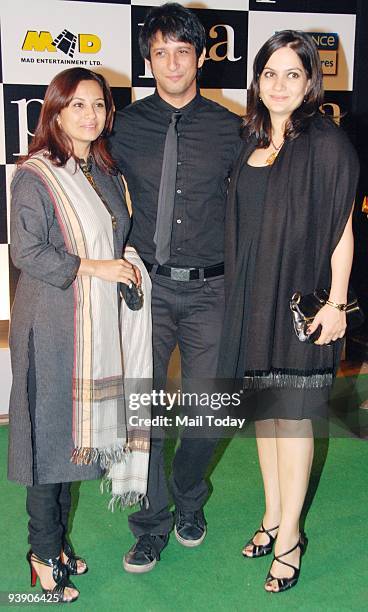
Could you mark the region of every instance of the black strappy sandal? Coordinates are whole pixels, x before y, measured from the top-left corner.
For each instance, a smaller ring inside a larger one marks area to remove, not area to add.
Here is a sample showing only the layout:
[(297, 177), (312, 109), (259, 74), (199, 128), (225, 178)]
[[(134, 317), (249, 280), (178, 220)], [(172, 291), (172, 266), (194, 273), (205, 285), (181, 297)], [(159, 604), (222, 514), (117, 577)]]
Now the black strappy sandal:
[[(278, 590), (277, 591), (265, 589), (267, 592), (274, 593), (279, 593), (287, 590), (293, 587), (297, 584), (299, 578), (301, 565), (301, 559), (306, 550), (307, 544), (307, 538), (301, 534), (296, 545), (286, 552), (279, 555), (274, 555), (273, 561), (275, 560), (282, 564), (291, 568), (294, 570), (293, 576), (289, 578), (278, 578), (272, 575), (270, 570), (267, 575), (265, 585), (269, 584), (271, 581), (276, 580), (277, 582)], [(284, 557), (299, 547), (300, 549), (300, 560), (299, 569), (291, 564), (281, 560), (281, 557)]]
[[(244, 546), (242, 551), (242, 555), (246, 558), (256, 558), (264, 556), (270, 554), (272, 551), (276, 536), (272, 536), (270, 532), (277, 530), (279, 526), (269, 529), (265, 529), (262, 521), (260, 529), (255, 532), (253, 536)], [(259, 533), (266, 533), (269, 538), (269, 542), (263, 545), (261, 544), (258, 545), (254, 543), (254, 537)], [(245, 549), (251, 545), (253, 546), (253, 550), (251, 554), (246, 554)]]
[(41, 587), (44, 594), (51, 597), (50, 601), (53, 603), (70, 603), (78, 599), (79, 593), (72, 599), (64, 599), (65, 588), (72, 588), (77, 590), (74, 584), (69, 580), (69, 576), (67, 568), (62, 562), (60, 558), (53, 558), (45, 559), (38, 556), (30, 550), (26, 557), (30, 567), (31, 575), (31, 586), (34, 587), (39, 577), (35, 568), (32, 563), (32, 562), (47, 566), (52, 568), (52, 577), (56, 584), (52, 589), (47, 589), (43, 588), (40, 580)]
[[(78, 576), (87, 573), (88, 569), (87, 564), (84, 559), (74, 554), (74, 552), (69, 543), (66, 540), (63, 545), (63, 549), (62, 554), (63, 563), (67, 568), (70, 575)], [(84, 571), (78, 571), (78, 566), (77, 562), (78, 560), (84, 563), (85, 567)]]

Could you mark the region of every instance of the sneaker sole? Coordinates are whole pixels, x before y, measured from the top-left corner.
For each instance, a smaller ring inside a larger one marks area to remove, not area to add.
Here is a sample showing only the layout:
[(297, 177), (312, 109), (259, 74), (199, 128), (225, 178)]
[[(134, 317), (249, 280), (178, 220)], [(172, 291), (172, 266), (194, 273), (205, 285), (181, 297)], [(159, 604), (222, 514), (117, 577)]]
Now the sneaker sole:
[(190, 548), (199, 546), (203, 541), (206, 536), (207, 530), (205, 529), (203, 534), (199, 539), (195, 540), (188, 540), (181, 537), (177, 531), (176, 525), (174, 529), (175, 536), (178, 542), (182, 545)]
[(151, 562), (147, 564), (143, 565), (136, 565), (128, 563), (124, 556), (123, 561), (123, 567), (126, 572), (131, 573), (139, 574), (148, 572), (152, 570), (155, 566), (157, 562), (157, 559), (155, 559)]

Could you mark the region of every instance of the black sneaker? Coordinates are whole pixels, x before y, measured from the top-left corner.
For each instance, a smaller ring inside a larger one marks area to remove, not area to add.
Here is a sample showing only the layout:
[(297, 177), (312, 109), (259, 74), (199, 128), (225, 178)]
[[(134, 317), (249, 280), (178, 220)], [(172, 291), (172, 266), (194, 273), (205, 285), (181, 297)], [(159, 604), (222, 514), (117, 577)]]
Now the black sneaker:
[(123, 566), (126, 571), (132, 573), (143, 573), (151, 571), (160, 559), (160, 554), (164, 547), (168, 544), (169, 535), (157, 535), (145, 534), (137, 539), (137, 541), (129, 551), (123, 556)]
[(203, 511), (202, 509), (192, 512), (188, 512), (176, 509), (175, 516), (175, 526), (174, 530), (176, 539), (184, 546), (189, 547), (195, 547), (200, 545), (206, 536), (206, 523)]

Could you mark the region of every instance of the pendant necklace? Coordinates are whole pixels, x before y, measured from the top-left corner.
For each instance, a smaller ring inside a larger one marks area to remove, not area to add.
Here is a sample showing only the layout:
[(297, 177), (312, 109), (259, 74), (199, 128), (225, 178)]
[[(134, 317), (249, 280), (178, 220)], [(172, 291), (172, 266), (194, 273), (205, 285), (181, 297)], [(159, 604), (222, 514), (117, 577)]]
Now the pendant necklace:
[(271, 138), (271, 143), (273, 147), (275, 150), (270, 154), (266, 160), (266, 164), (268, 165), (272, 165), (277, 157), (284, 143), (284, 141), (283, 139), (281, 143), (278, 148), (274, 143), (272, 139)]

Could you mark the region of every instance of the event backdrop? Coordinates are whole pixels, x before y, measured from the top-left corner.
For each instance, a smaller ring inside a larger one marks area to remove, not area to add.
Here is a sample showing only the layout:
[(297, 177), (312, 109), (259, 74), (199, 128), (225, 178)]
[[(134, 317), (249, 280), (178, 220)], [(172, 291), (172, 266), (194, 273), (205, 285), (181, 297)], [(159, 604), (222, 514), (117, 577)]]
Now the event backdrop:
[[(9, 256), (9, 215), (10, 209), (9, 188), (16, 161), (25, 152), (36, 124), (46, 87), (56, 73), (71, 66), (84, 66), (103, 73), (111, 84), (117, 109), (151, 93), (154, 85), (152, 75), (140, 56), (138, 46), (138, 33), (148, 7), (162, 4), (161, 0), (117, 0), (108, 2), (83, 0), (12, 0), (0, 5), (1, 40), (0, 45), (0, 313), (1, 330), (6, 330), (17, 277)], [(319, 48), (324, 74), (326, 92), (324, 110), (331, 114), (343, 116), (342, 121), (348, 121), (351, 114), (354, 71), (354, 56), (356, 25), (356, 0), (209, 0), (201, 2), (182, 2), (197, 13), (207, 31), (207, 56), (201, 80), (202, 93), (240, 114), (244, 113), (254, 55), (263, 42), (276, 31), (284, 29), (298, 29), (311, 32)], [(0, 412), (6, 412), (10, 372), (7, 348), (0, 354)]]

